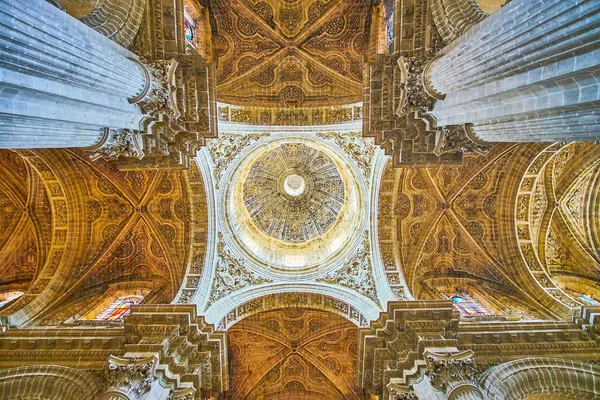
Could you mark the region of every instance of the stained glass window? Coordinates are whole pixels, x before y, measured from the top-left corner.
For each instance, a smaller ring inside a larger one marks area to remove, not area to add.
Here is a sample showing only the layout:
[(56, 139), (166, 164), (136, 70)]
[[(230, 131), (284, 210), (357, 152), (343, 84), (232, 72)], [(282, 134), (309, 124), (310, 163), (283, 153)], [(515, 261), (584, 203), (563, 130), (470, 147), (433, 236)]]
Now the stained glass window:
[(6, 292), (2, 294), (0, 294), (0, 308), (4, 306), (14, 300), (18, 298), (24, 294), (24, 292), (20, 291), (9, 291), (11, 292)]
[(596, 306), (600, 306), (600, 302), (587, 295), (579, 295), (578, 298), (588, 305)]
[(484, 306), (475, 298), (465, 292), (460, 293), (454, 293), (452, 294), (444, 293), (445, 298), (452, 300), (455, 306), (459, 311), (461, 315), (466, 317), (487, 316), (495, 315)]
[(394, 0), (385, 0), (384, 3), (385, 14), (386, 28), (386, 44), (389, 50), (390, 54), (394, 52), (394, 48), (393, 44), (394, 40)]
[(187, 42), (194, 47), (196, 47), (195, 35), (196, 25), (195, 21), (191, 14), (190, 14), (186, 8), (184, 8), (184, 34)]
[(130, 307), (139, 303), (142, 301), (143, 297), (139, 296), (128, 296), (126, 297), (121, 297), (112, 302), (109, 306), (99, 313), (94, 319), (96, 321), (122, 321), (124, 316), (130, 313)]

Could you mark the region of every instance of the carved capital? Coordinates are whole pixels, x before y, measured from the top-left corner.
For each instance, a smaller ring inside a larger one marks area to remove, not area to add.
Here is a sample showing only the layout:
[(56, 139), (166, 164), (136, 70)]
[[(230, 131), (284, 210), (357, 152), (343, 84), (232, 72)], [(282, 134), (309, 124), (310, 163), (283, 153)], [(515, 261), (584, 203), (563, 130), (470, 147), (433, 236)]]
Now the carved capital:
[(116, 159), (122, 156), (125, 157), (131, 157), (141, 159), (144, 157), (143, 144), (142, 138), (140, 133), (136, 131), (126, 129), (120, 130), (105, 128), (104, 136), (101, 142), (95, 149), (91, 149), (92, 151), (90, 158), (94, 160), (103, 157), (110, 159)]
[(477, 387), (477, 379), (482, 371), (477, 365), (474, 359), (474, 355), (472, 350), (468, 350), (460, 352), (437, 353), (427, 350), (424, 354), (427, 369), (426, 373), (430, 378), (431, 385), (435, 388), (445, 393), (449, 393), (453, 388), (467, 384)]
[(180, 116), (177, 106), (175, 84), (175, 73), (179, 64), (175, 59), (167, 60), (161, 60), (154, 62), (148, 62), (144, 60), (131, 59), (138, 64), (146, 76), (146, 86), (140, 95), (129, 100), (131, 104), (138, 104), (143, 113), (153, 117), (160, 115), (167, 115), (176, 118)]
[(404, 387), (392, 386), (389, 390), (393, 400), (418, 400), (418, 396), (416, 394), (412, 389), (412, 385), (411, 387)]
[(399, 89), (403, 92), (401, 105), (397, 113), (401, 115), (411, 111), (418, 111), (427, 112), (432, 110), (437, 98), (431, 96), (425, 85), (424, 76), (425, 67), (428, 65), (429, 59), (414, 57), (406, 57), (402, 56), (397, 61), (400, 71), (400, 84)]
[(102, 398), (112, 398), (113, 395), (126, 396), (132, 398), (139, 398), (151, 389), (155, 371), (158, 359), (156, 355), (149, 355), (151, 356), (136, 358), (127, 358), (110, 356), (108, 363), (108, 367), (105, 373), (105, 377), (107, 384), (107, 389)]
[(466, 125), (448, 125), (440, 128), (440, 138), (438, 141), (438, 147), (435, 153), (440, 154), (453, 152), (468, 153), (476, 153), (485, 154), (491, 149), (492, 145), (479, 140), (472, 134), (470, 126)]

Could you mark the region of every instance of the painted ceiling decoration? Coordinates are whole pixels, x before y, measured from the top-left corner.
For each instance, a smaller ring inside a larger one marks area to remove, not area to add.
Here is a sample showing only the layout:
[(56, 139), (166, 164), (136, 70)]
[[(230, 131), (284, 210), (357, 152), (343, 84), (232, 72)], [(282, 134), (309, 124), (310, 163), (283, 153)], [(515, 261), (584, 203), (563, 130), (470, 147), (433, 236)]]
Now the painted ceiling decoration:
[[(209, 220), (215, 220), (213, 235), (215, 252), (207, 258), (207, 265), (214, 265), (214, 271), (199, 283), (198, 293), (210, 292), (209, 298), (197, 300), (211, 323), (221, 324), (230, 313), (257, 298), (269, 294), (281, 294), (290, 292), (329, 296), (347, 304), (346, 308), (366, 317), (377, 314), (391, 293), (382, 283), (383, 269), (371, 231), (371, 199), (385, 161), (382, 151), (353, 131), (311, 133), (295, 130), (291, 132), (273, 132), (245, 135), (238, 133), (224, 134), (199, 154), (199, 163), (204, 165), (203, 173), (213, 179), (207, 180), (208, 190), (214, 193), (214, 204), (208, 208)], [(358, 324), (363, 322), (362, 317), (352, 317)]]
[(213, 38), (217, 68), (219, 101), (236, 105), (270, 106), (278, 108), (282, 106), (309, 107), (351, 104), (361, 99), (363, 58), (367, 40), (370, 2), (366, 0), (347, 1), (339, 0), (231, 0), (211, 0), (211, 15), (213, 22)]
[[(599, 285), (591, 281), (577, 281), (576, 276), (597, 276), (599, 269), (595, 247), (592, 243), (597, 218), (592, 217), (598, 188), (596, 171), (600, 157), (597, 146), (589, 144), (521, 145), (497, 144), (487, 155), (465, 155), (463, 166), (414, 169), (394, 169), (388, 164), (381, 182), (379, 209), (379, 243), (388, 281), (392, 288), (403, 288), (406, 284), (413, 296), (437, 299), (445, 291), (468, 292), (479, 300), (491, 301), (483, 305), (501, 315), (519, 314), (521, 318), (542, 318), (533, 302), (542, 300), (550, 313), (559, 312), (555, 302), (569, 308), (579, 303), (577, 292), (598, 295)], [(517, 288), (523, 284), (532, 285), (530, 291), (540, 293), (533, 299)], [(512, 193), (514, 201), (507, 201), (500, 197)], [(508, 247), (514, 237), (517, 248)], [(513, 216), (508, 220), (500, 217), (506, 213)], [(571, 202), (575, 195), (579, 200)], [(515, 259), (513, 251), (520, 255)]]
[(600, 369), (600, 144), (579, 141), (599, 138), (599, 59), (600, 1), (546, 0), (0, 0), (0, 398), (216, 400), (373, 400), (551, 398), (570, 386), (571, 398), (597, 398)]

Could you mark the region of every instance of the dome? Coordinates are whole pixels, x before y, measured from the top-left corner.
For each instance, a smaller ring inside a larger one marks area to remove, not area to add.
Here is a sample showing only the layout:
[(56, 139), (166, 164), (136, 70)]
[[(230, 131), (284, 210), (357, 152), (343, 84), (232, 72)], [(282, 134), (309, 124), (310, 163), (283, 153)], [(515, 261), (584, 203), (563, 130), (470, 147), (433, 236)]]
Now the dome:
[(339, 149), (322, 140), (300, 135), (274, 134), (248, 149), (237, 165), (224, 180), (228, 183), (222, 199), (224, 205), (222, 221), (227, 222), (224, 239), (241, 254), (245, 253), (252, 265), (275, 274), (302, 273), (310, 274), (324, 268), (329, 268), (359, 241), (357, 232), (364, 230), (365, 219), (361, 209), (361, 201), (365, 192), (364, 181), (360, 173)]
[(337, 167), (331, 158), (321, 151), (302, 143), (284, 143), (261, 155), (251, 166), (243, 186), (243, 200), (252, 221), (260, 231), (269, 236), (287, 243), (303, 243), (326, 233), (334, 224), (338, 218), (345, 200), (344, 184)]

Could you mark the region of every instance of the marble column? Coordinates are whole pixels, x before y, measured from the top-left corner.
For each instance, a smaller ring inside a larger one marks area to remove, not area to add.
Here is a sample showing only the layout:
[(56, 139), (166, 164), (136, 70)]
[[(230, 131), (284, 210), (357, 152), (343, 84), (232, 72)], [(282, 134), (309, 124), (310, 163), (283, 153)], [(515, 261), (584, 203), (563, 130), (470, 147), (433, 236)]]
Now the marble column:
[(513, 0), (500, 10), (470, 29), (440, 52), (424, 70), (425, 85), (429, 93), (438, 99), (432, 111), (440, 125), (456, 125), (471, 123), (476, 135), (483, 140), (508, 142), (523, 141), (561, 141), (600, 140), (600, 0)]
[(135, 55), (44, 0), (0, 0), (0, 148), (34, 148), (91, 147), (108, 138), (109, 133), (121, 130), (138, 130), (144, 116), (138, 105), (133, 104), (141, 99), (149, 89), (151, 80), (148, 70), (140, 64)]

